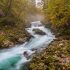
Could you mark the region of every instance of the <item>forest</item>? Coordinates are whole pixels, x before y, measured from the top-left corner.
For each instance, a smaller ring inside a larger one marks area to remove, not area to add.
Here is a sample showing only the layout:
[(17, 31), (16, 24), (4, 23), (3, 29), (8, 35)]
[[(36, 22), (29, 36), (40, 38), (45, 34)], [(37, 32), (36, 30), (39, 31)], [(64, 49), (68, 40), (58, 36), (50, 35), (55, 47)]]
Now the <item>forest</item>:
[(3, 48), (12, 46), (17, 43), (22, 43), (24, 39), (24, 42), (27, 40), (28, 34), (25, 30), (25, 27), (28, 26), (30, 25), (27, 23), (29, 23), (26, 19), (28, 15), (36, 12), (36, 8), (35, 8), (34, 4), (33, 4), (27, 0), (19, 0), (21, 1), (17, 0), (0, 0), (0, 47)]
[(70, 0), (42, 0), (37, 4), (38, 0), (0, 0), (0, 70), (70, 70)]
[(29, 64), (30, 66), (29, 65), (29, 70), (70, 70), (70, 0), (43, 0), (44, 2), (43, 11), (45, 19), (44, 18), (45, 25), (49, 25), (52, 27), (50, 27), (51, 29), (54, 33), (56, 37), (56, 39), (50, 44), (49, 44), (48, 48), (47, 48), (39, 54), (37, 55), (39, 56), (34, 56), (32, 60)]
[(61, 0), (63, 1), (59, 0), (53, 0), (55, 1), (51, 0), (44, 0), (44, 12), (46, 16), (45, 15), (45, 19), (46, 21), (51, 23), (53, 28), (55, 28), (61, 33), (66, 34), (70, 34), (70, 29), (69, 31), (70, 27), (70, 19), (69, 21), (70, 17), (70, 0)]

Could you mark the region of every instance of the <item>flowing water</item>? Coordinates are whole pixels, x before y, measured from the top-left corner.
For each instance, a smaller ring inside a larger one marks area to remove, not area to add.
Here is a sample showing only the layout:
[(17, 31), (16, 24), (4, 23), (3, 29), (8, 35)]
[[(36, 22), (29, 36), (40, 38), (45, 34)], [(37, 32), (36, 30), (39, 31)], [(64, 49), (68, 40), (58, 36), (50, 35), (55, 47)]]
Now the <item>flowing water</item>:
[[(0, 51), (0, 70), (20, 70), (20, 68), (22, 64), (30, 61), (32, 59), (29, 58), (28, 60), (27, 57), (22, 53), (27, 52), (29, 57), (30, 56), (34, 53), (35, 53), (35, 51), (38, 49), (45, 48), (45, 45), (49, 45), (47, 44), (51, 43), (51, 40), (52, 42), (55, 37), (51, 31), (47, 28), (46, 29), (44, 25), (41, 25), (43, 24), (39, 21), (34, 21), (36, 22), (31, 22), (31, 27), (30, 28), (26, 28), (26, 32), (27, 31), (33, 36), (29, 41), (24, 43), (25, 44), (20, 45), (16, 45), (15, 47), (8, 49), (4, 49)], [(46, 35), (39, 35), (34, 32), (33, 29), (39, 29), (46, 33)], [(31, 50), (33, 49), (37, 49), (35, 50)]]

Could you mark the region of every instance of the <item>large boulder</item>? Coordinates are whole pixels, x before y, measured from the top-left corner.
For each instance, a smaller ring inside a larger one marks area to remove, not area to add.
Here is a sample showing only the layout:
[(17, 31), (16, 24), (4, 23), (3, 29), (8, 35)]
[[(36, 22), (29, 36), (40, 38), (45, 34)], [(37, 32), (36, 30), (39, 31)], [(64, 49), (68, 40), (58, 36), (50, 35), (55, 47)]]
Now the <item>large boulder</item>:
[(36, 34), (42, 35), (46, 35), (46, 33), (39, 29), (33, 29), (33, 32), (34, 30)]

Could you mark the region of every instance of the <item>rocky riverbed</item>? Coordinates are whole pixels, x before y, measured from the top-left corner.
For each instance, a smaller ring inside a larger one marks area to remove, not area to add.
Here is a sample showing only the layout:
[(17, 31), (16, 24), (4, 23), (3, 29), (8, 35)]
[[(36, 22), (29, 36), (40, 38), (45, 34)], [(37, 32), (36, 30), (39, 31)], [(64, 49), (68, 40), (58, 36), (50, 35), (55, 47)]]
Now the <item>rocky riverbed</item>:
[[(28, 66), (28, 70), (70, 70), (70, 37), (69, 39), (70, 36), (60, 36), (56, 38), (55, 41), (52, 42), (48, 47), (49, 48), (47, 48), (39, 54), (38, 55), (33, 57), (32, 61), (30, 62)], [(65, 37), (66, 37), (66, 38), (65, 39)]]

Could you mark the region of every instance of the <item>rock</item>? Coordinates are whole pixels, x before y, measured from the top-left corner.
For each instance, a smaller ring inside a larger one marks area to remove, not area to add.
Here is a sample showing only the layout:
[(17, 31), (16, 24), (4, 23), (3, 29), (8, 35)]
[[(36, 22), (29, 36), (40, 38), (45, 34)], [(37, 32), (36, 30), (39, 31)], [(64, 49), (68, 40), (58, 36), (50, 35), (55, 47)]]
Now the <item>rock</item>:
[(34, 30), (36, 34), (42, 35), (46, 35), (46, 33), (39, 29), (33, 29), (33, 32)]
[(30, 53), (28, 51), (24, 51), (24, 53), (23, 54), (26, 59), (29, 60), (31, 57)]
[(3, 46), (7, 47), (11, 47), (14, 46), (14, 43), (8, 40), (4, 41), (3, 42)]
[(28, 56), (28, 52), (26, 51), (22, 54), (27, 58)]
[(14, 45), (14, 43), (12, 42), (10, 42), (9, 47), (13, 47)]
[(33, 51), (34, 51), (38, 50), (35, 48), (30, 49)]
[(27, 37), (23, 38), (19, 38), (18, 41), (20, 43), (24, 43), (27, 39)]
[(31, 37), (32, 39), (33, 37), (34, 36), (30, 35), (28, 36), (26, 41), (30, 41)]
[(60, 37), (62, 35), (60, 33), (56, 33), (56, 37)]
[(59, 46), (63, 47), (63, 43), (60, 43)]
[(32, 37), (35, 37), (33, 36), (29, 33), (27, 31), (25, 37), (28, 39), (25, 41), (29, 41)]

